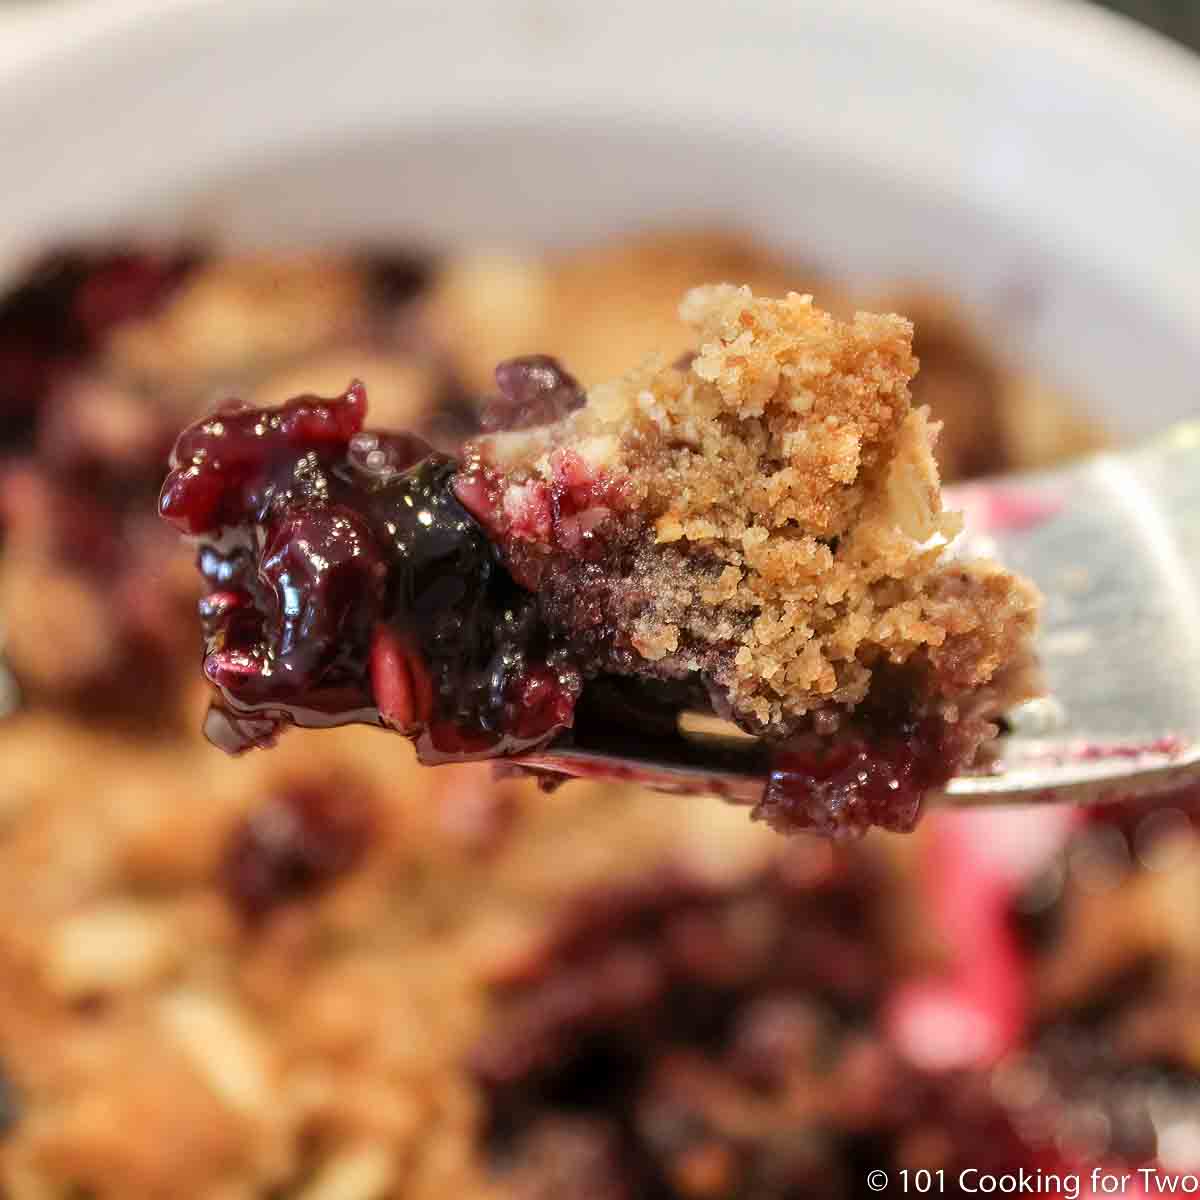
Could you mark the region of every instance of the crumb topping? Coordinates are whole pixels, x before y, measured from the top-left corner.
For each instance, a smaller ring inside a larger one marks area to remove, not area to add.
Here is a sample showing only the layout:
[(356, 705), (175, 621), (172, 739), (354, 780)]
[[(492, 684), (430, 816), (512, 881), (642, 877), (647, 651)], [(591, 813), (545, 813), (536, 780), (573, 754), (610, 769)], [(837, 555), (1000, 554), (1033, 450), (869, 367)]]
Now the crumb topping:
[[(702, 671), (726, 698), (732, 715), (756, 731), (786, 735), (820, 709), (851, 709), (866, 698), (877, 665), (911, 665), (932, 705), (953, 719), (955, 705), (994, 680), (1003, 665), (1025, 656), (1037, 606), (1032, 587), (989, 562), (954, 562), (944, 551), (961, 527), (958, 516), (943, 511), (932, 450), (939, 426), (911, 404), (909, 386), (918, 365), (911, 348), (912, 326), (901, 317), (860, 314), (845, 322), (815, 308), (811, 297), (790, 293), (781, 300), (755, 298), (748, 288), (719, 285), (693, 289), (680, 310), (701, 345), (692, 359), (670, 365), (656, 358), (617, 381), (590, 388), (586, 405), (552, 425), (492, 434), (474, 443), (473, 469), (503, 477), (503, 491), (491, 515), (492, 527), (506, 539), (518, 574), (545, 586), (571, 587), (562, 559), (595, 559), (594, 547), (618, 525), (634, 543), (623, 569), (623, 587), (610, 590), (635, 655), (670, 676)], [(604, 484), (605, 502), (585, 511), (588, 528), (578, 539), (563, 538), (561, 525), (529, 517), (571, 488), (573, 473)]]

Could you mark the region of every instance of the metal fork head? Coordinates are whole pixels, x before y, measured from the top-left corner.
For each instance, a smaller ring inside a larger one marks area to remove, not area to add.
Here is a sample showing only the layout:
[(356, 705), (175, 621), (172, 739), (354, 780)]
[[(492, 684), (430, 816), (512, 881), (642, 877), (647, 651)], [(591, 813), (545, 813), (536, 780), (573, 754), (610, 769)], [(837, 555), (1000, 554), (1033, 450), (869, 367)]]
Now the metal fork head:
[(1000, 739), (995, 774), (952, 780), (945, 799), (956, 805), (1038, 801), (1101, 803), (1178, 790), (1200, 780), (1200, 422), (1181, 426), (1133, 450), (1096, 456), (1061, 469), (947, 489), (947, 504), (966, 513), (965, 550), (985, 554), (1032, 578), (1045, 597), (1037, 649), (1049, 695), (1010, 714), (1010, 735)]
[[(947, 489), (947, 507), (963, 509), (967, 528), (955, 552), (995, 558), (1032, 579), (1044, 594), (1044, 607), (1037, 648), (1049, 694), (1012, 712), (988, 773), (959, 776), (927, 803), (963, 806), (1032, 802), (1101, 803), (1176, 791), (1200, 781), (1200, 422), (1186, 425), (1132, 451), (1100, 455), (1058, 470), (1008, 477)], [(757, 743), (694, 732), (680, 738), (640, 740), (627, 736), (590, 743), (585, 735), (552, 745), (526, 760), (531, 767), (566, 776), (631, 780), (663, 791), (717, 794), (736, 803), (753, 803), (761, 796), (769, 768), (765, 749)]]

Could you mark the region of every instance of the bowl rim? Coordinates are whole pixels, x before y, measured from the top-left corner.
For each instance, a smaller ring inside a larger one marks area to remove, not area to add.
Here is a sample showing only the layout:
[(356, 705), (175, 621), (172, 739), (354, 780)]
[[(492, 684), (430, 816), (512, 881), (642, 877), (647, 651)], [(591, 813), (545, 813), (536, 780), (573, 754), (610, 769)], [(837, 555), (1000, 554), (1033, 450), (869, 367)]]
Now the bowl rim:
[[(772, 238), (808, 226), (836, 263), (857, 257), (896, 278), (923, 278), (969, 302), (975, 288), (1048, 281), (1037, 328), (1015, 328), (1005, 350), (1108, 411), (1181, 411), (1200, 372), (1200, 157), (1186, 151), (1200, 142), (1200, 58), (1147, 28), (1081, 0), (787, 0), (739, 0), (732, 32), (726, 0), (645, 0), (598, 7), (590, 0), (360, 0), (350, 8), (337, 0), (58, 0), (0, 16), (0, 137), (8, 167), (0, 230), (0, 279), (58, 239), (220, 228), (242, 208), (244, 172), (274, 171), (296, 153), (324, 152), (359, 134), (402, 147), (429, 136), (459, 195), (486, 156), (471, 152), (465, 136), (479, 130), (533, 170), (524, 175), (503, 158), (475, 194), (507, 171), (509, 192), (560, 195), (550, 219), (567, 203), (582, 213), (597, 196), (593, 179), (632, 199), (621, 220), (635, 221), (656, 197), (706, 197), (714, 219)], [(554, 163), (537, 159), (550, 139), (596, 133), (624, 141), (626, 158), (594, 161), (587, 141), (578, 183), (537, 193)], [(845, 212), (837, 187), (811, 188), (813, 162), (852, 172), (856, 210)], [(271, 180), (259, 206), (286, 233)], [(671, 149), (688, 143), (716, 149), (670, 164)], [(299, 201), (323, 220), (329, 209), (298, 187)], [(751, 192), (741, 166), (772, 182)], [(455, 213), (425, 201), (419, 220)]]
[[(846, 23), (868, 22), (918, 30), (922, 38), (946, 48), (985, 48), (989, 57), (1036, 45), (1119, 86), (1135, 85), (1140, 104), (1190, 122), (1200, 118), (1200, 54), (1130, 17), (1084, 0), (963, 0), (948, 6), (938, 0), (910, 0), (903, 8), (878, 0), (840, 0), (838, 7)], [(191, 25), (195, 34), (219, 34), (236, 28), (249, 7), (288, 22), (303, 20), (306, 12), (339, 8), (339, 0), (253, 0), (234, 6), (222, 0), (62, 0), (50, 5), (29, 2), (0, 14), (0, 87), (43, 82), (48, 65), (61, 69), (67, 56), (90, 53), (110, 38), (131, 34), (154, 36)], [(361, 8), (438, 9), (441, 5), (414, 0), (368, 0)], [(689, 0), (688, 13), (720, 12), (722, 0)], [(812, 8), (824, 7), (816, 0), (771, 0), (767, 7)], [(549, 0), (547, 6), (566, 16), (580, 0)], [(484, 0), (474, 5), (484, 14), (490, 9)], [(685, 6), (661, 0), (668, 8)]]

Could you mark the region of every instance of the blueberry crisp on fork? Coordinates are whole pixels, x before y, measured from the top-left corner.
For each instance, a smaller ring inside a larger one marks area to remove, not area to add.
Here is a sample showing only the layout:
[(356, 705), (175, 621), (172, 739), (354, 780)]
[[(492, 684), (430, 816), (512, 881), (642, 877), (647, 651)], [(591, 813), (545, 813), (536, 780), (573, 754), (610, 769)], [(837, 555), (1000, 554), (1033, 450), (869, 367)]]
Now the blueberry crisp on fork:
[(555, 359), (532, 356), (503, 363), (480, 432), (451, 457), (409, 434), (366, 430), (367, 390), (357, 381), (338, 399), (300, 396), (273, 410), (231, 405), (184, 430), (159, 504), (164, 517), (199, 542), (206, 675), (217, 691), (207, 730), (227, 750), (270, 744), (283, 726), (375, 722), (413, 738), (423, 762), (529, 755), (566, 736), (585, 714), (639, 734), (673, 733), (679, 713), (696, 709), (728, 720), (772, 746), (770, 780), (754, 814), (778, 829), (856, 835), (871, 825), (908, 830), (918, 817), (922, 795), (972, 764), (996, 731), (993, 717), (1036, 687), (1031, 648), (1037, 603), (1032, 586), (989, 561), (963, 561), (947, 551), (960, 522), (942, 509), (932, 445), (938, 429), (910, 400), (912, 326), (900, 317), (860, 314), (843, 323), (795, 293), (774, 301), (725, 284), (689, 292), (681, 312), (697, 333), (697, 351), (673, 363), (652, 360), (618, 380), (584, 390)]

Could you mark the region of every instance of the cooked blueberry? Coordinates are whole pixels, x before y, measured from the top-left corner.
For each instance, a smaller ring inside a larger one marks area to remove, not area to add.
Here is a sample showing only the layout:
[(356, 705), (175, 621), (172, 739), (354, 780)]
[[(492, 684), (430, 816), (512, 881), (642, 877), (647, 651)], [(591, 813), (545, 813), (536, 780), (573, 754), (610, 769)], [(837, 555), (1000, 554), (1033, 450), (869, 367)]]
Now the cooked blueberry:
[(553, 357), (542, 355), (533, 355), (504, 361), (496, 369), (495, 375), (500, 394), (483, 412), (480, 424), (485, 431), (517, 430), (553, 423), (584, 405), (585, 393), (575, 378)]
[(231, 905), (248, 922), (259, 921), (279, 906), (318, 893), (357, 866), (368, 848), (371, 829), (370, 811), (357, 794), (329, 788), (317, 790), (302, 787), (273, 798), (245, 818), (231, 833), (220, 868), (220, 883)]

